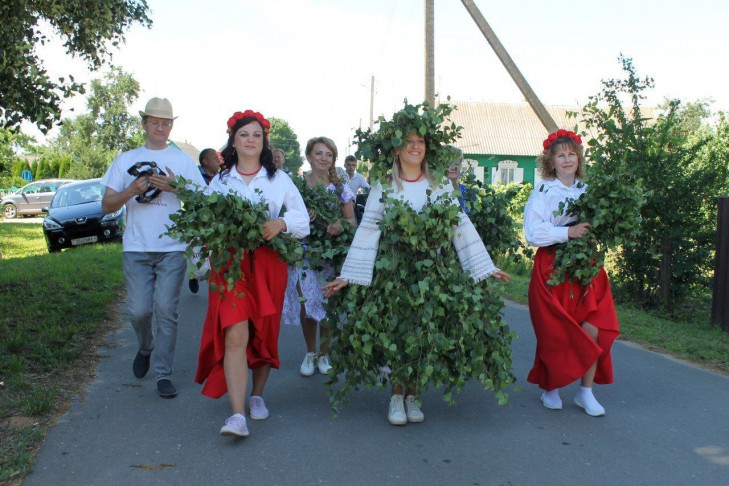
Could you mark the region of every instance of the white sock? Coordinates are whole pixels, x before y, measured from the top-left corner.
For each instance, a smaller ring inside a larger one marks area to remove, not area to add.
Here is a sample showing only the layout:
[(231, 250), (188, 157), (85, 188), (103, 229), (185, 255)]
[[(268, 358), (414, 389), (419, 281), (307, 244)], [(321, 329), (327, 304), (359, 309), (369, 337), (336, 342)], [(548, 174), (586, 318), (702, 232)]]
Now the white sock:
[(548, 391), (544, 391), (544, 395), (545, 399), (551, 402), (558, 401), (560, 400), (559, 391), (559, 389), (553, 389), (555, 390)]
[(589, 397), (594, 399), (593, 390), (592, 392), (592, 387), (587, 387), (581, 386), (580, 389), (580, 393), (584, 399)]
[(591, 387), (587, 387), (581, 386), (579, 393), (583, 403), (586, 409), (593, 413), (597, 413), (602, 412), (604, 415), (604, 408), (595, 398)]

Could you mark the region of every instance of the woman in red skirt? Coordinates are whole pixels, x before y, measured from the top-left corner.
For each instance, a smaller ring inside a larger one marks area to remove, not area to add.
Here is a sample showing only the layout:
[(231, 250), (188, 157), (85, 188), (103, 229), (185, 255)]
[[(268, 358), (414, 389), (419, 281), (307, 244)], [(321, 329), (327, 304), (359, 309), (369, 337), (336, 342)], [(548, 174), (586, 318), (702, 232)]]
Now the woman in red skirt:
[(573, 132), (561, 130), (544, 141), (544, 153), (537, 159), (542, 181), (536, 184), (525, 208), (524, 229), (527, 242), (538, 247), (529, 288), (529, 310), (537, 341), (534, 364), (528, 375), (528, 381), (539, 385), (542, 390), (541, 400), (546, 409), (563, 409), (559, 389), (579, 379), (582, 386), (573, 401), (590, 416), (602, 416), (606, 412), (591, 392), (593, 383), (608, 384), (613, 383), (613, 375), (610, 349), (619, 332), (617, 316), (607, 276), (603, 268), (587, 287), (568, 281), (551, 288), (547, 283), (553, 271), (555, 246), (569, 240), (583, 237), (590, 227), (589, 222), (577, 221), (563, 212), (555, 217), (560, 203), (569, 198), (576, 199), (586, 190), (586, 184), (580, 180), (584, 175), (584, 151), (580, 137)]
[[(279, 368), (278, 341), (281, 315), (287, 282), (287, 266), (270, 247), (260, 247), (246, 255), (241, 263), (242, 277), (233, 288), (221, 294), (220, 289), (210, 290), (208, 308), (201, 341), (198, 366), (195, 382), (204, 383), (203, 394), (212, 398), (218, 398), (228, 392), (233, 414), (221, 429), (220, 434), (245, 437), (248, 433), (244, 407), (249, 367), (253, 370), (252, 390), (249, 404), (250, 418), (257, 420), (267, 419), (269, 413), (262, 396), (271, 368)], [(243, 113), (237, 112), (228, 120), (229, 136), (226, 148), (222, 152), (224, 160), (221, 172), (212, 180), (209, 187), (212, 191), (235, 194), (254, 203), (263, 201), (269, 206), (269, 219), (263, 227), (263, 236), (267, 241), (284, 231), (298, 238), (309, 235), (309, 217), (301, 195), (287, 174), (275, 167), (267, 136), (271, 124), (259, 113), (249, 110)], [(211, 270), (210, 283), (226, 288), (222, 269), (219, 273)], [(284, 205), (287, 209), (283, 217), (278, 217)]]

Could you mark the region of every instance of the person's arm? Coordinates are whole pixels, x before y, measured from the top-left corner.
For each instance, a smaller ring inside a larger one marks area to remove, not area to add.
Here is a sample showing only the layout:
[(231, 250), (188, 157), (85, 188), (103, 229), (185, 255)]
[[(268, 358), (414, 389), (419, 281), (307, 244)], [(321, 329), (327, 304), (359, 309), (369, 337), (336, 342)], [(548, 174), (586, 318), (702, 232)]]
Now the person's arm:
[(102, 200), (102, 210), (105, 214), (109, 214), (119, 210), (132, 198), (138, 195), (144, 194), (149, 188), (148, 177), (143, 176), (138, 178), (130, 185), (120, 192), (118, 192), (107, 186)]
[[(478, 282), (488, 277), (492, 277), (505, 282), (510, 281), (510, 276), (495, 266), (478, 232), (470, 219), (462, 209), (458, 212), (459, 222), (453, 233), (452, 241), (463, 270), (470, 273), (473, 279)], [(445, 198), (452, 204), (460, 208), (460, 201), (454, 195), (450, 181), (448, 181), (437, 190), (435, 194)]]
[[(356, 218), (354, 214), (354, 201), (356, 198), (355, 194), (348, 184), (342, 184), (342, 192), (339, 197), (342, 216), (348, 222), (351, 227), (356, 227)], [(342, 222), (339, 220), (330, 224), (327, 229), (327, 233), (331, 235), (337, 235), (343, 232)]]
[(484, 244), (469, 217), (462, 210), (459, 214), (460, 221), (458, 226), (455, 230), (452, 240), (462, 267), (464, 271), (469, 271), (474, 280), (478, 282), (488, 277), (492, 277), (505, 282), (510, 281), (510, 275), (496, 267), (491, 258)]
[(354, 200), (351, 200), (341, 206), (342, 216), (343, 214), (344, 219), (348, 222), (351, 227), (356, 227), (356, 218), (354, 212)]
[(310, 234), (310, 217), (302, 197), (295, 185), (287, 175), (287, 182), (285, 185), (284, 205), (286, 206), (286, 212), (283, 217), (278, 219), (282, 220), (281, 232), (288, 233), (299, 239), (306, 237)]
[(543, 247), (550, 246), (554, 244), (567, 242), (569, 238), (568, 232), (569, 228), (556, 226), (552, 222), (552, 211), (539, 191), (535, 188), (530, 197), (526, 205), (524, 215), (524, 232), (526, 241), (532, 246)]
[(372, 190), (367, 202), (362, 220), (356, 232), (343, 265), (340, 278), (348, 282), (367, 286), (371, 284), (381, 233), (379, 224), (384, 214), (384, 204), (381, 200), (383, 193), (382, 187), (378, 184)]
[(172, 185), (176, 180), (176, 176), (172, 170), (168, 167), (165, 167), (167, 175), (158, 174), (154, 174), (149, 177), (149, 181), (151, 186), (161, 191), (170, 193), (177, 194), (178, 188)]

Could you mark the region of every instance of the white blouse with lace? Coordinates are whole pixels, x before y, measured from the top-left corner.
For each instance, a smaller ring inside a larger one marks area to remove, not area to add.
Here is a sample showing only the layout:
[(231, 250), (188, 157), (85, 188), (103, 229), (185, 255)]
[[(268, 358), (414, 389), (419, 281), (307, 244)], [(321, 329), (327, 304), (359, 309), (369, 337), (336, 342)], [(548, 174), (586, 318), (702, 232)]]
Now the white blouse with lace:
[(587, 189), (587, 184), (577, 179), (570, 187), (566, 186), (557, 178), (550, 180), (543, 180), (535, 187), (526, 205), (524, 215), (524, 226), (525, 238), (530, 245), (540, 247), (545, 247), (568, 241), (568, 225), (574, 222), (577, 218), (562, 213), (557, 216), (553, 213), (559, 210), (559, 205), (569, 198), (576, 199)]
[[(381, 184), (376, 184), (369, 194), (364, 214), (344, 263), (340, 278), (346, 279), (350, 284), (371, 285), (374, 266), (376, 260), (381, 232), (379, 225), (387, 206), (381, 201), (383, 190)], [(453, 237), (453, 243), (463, 270), (468, 271), (477, 283), (499, 270), (494, 264), (473, 224), (465, 213), (459, 212), (460, 221)], [(447, 197), (451, 204), (459, 205), (458, 199), (452, 196), (453, 186), (445, 180), (433, 189), (426, 178), (416, 182), (403, 182), (403, 187), (398, 191), (393, 183), (394, 196), (410, 203), (415, 211), (420, 211), (427, 200), (426, 191), (431, 187), (431, 199)]]

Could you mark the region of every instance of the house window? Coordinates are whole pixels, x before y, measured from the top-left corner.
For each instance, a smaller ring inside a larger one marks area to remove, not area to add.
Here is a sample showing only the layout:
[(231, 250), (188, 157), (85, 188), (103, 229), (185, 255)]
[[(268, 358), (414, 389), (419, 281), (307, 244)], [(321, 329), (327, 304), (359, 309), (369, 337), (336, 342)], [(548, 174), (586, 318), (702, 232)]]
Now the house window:
[(478, 160), (465, 158), (462, 167), (462, 174), (465, 174), (467, 172), (472, 172), (478, 181), (485, 182), (484, 177), (485, 174), (484, 167), (480, 166)]
[(510, 168), (506, 168), (500, 169), (501, 180), (500, 182), (505, 185), (514, 182), (514, 174), (515, 170), (516, 169), (508, 167)]
[(513, 183), (521, 183), (523, 180), (523, 168), (519, 168), (517, 162), (512, 160), (505, 160), (498, 163), (498, 167), (492, 168), (492, 183), (496, 184), (500, 183), (505, 185)]

